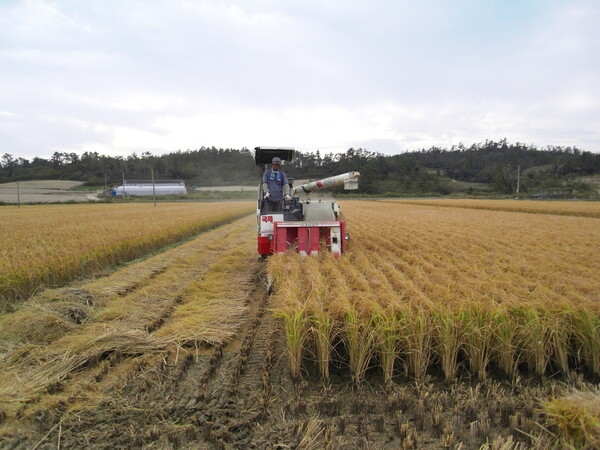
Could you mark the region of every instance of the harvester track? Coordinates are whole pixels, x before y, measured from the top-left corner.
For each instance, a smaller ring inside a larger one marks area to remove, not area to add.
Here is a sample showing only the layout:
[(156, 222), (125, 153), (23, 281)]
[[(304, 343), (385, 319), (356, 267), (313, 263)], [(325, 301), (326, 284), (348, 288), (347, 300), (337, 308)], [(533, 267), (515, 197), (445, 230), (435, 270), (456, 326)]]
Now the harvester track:
[(200, 438), (215, 448), (250, 448), (255, 445), (266, 445), (272, 438), (264, 427), (272, 420), (273, 410), (277, 410), (294, 387), (288, 374), (284, 336), (278, 322), (269, 312), (269, 296), (257, 273), (257, 284), (250, 294), (248, 304), (250, 312), (242, 325), (238, 336), (227, 345), (215, 347), (212, 353), (203, 355), (188, 366), (184, 386), (197, 385), (197, 390), (192, 394), (183, 392), (179, 405), (186, 405), (178, 411), (182, 419), (191, 422), (201, 431)]
[[(270, 446), (270, 442), (287, 441), (287, 425), (282, 428), (278, 423), (297, 401), (289, 400), (297, 389), (289, 376), (284, 336), (278, 322), (271, 314), (267, 288), (261, 280), (264, 265), (248, 264), (248, 275), (257, 281), (245, 299), (248, 312), (240, 324), (238, 334), (227, 344), (203, 345), (192, 351), (163, 355), (144, 354), (137, 357), (113, 360), (108, 371), (96, 380), (110, 390), (101, 403), (74, 416), (50, 417), (39, 430), (48, 434), (39, 441), (41, 447), (53, 448), (51, 441), (59, 431), (53, 421), (60, 420), (61, 430), (60, 442), (62, 447), (84, 447), (91, 448), (154, 446), (161, 448), (241, 448)], [(35, 439), (20, 439), (12, 442), (15, 448), (28, 448)], [(163, 317), (151, 331), (156, 331), (168, 317)], [(125, 376), (117, 375), (120, 371), (127, 372)]]

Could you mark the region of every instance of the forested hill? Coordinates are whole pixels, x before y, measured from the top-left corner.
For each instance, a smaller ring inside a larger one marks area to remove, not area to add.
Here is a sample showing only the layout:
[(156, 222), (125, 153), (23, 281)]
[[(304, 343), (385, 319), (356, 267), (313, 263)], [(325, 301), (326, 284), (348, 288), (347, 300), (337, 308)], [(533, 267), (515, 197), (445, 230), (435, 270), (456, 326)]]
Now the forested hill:
[[(517, 143), (510, 144), (503, 140), (499, 142), (489, 141), (467, 147), (461, 145), (446, 149), (439, 148), (388, 155), (352, 148), (343, 153), (298, 152), (295, 162), (286, 162), (284, 168), (288, 175), (297, 179), (315, 179), (355, 170), (362, 172), (359, 193), (367, 194), (408, 195), (467, 193), (533, 193), (558, 191), (575, 192), (580, 196), (597, 196), (597, 187), (590, 183), (596, 175), (600, 176), (600, 155), (570, 147), (550, 147), (542, 149)], [(197, 150), (180, 151), (159, 156), (147, 153), (125, 157), (109, 157), (90, 152), (81, 154), (55, 152), (50, 160), (35, 158), (31, 161), (5, 153), (0, 160), (0, 182), (40, 179), (59, 179), (83, 181), (90, 186), (103, 186), (106, 179), (109, 186), (121, 183), (122, 179), (150, 179), (153, 170), (155, 179), (183, 179), (188, 186), (254, 185), (261, 173), (254, 163), (254, 150), (220, 149), (203, 147)]]

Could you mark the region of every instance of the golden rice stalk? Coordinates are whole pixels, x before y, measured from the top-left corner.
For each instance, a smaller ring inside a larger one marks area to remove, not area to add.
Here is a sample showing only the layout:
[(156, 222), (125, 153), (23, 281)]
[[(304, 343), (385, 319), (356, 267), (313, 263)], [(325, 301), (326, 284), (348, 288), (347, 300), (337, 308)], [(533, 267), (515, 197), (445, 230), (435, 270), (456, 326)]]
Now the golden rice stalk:
[[(596, 295), (600, 286), (596, 273), (600, 270), (600, 254), (587, 238), (600, 236), (596, 221), (590, 218), (535, 214), (519, 215), (520, 220), (509, 220), (513, 213), (489, 214), (469, 208), (442, 208), (395, 203), (379, 204), (349, 201), (344, 207), (352, 221), (354, 240), (347, 253), (335, 261), (323, 257), (299, 259), (296, 254), (285, 255), (268, 264), (277, 271), (277, 291), (286, 291), (286, 296), (278, 296), (279, 308), (286, 310), (285, 304), (299, 300), (312, 303), (307, 311), (317, 310), (319, 302), (333, 321), (332, 328), (343, 322), (348, 309), (366, 326), (373, 314), (372, 300), (384, 311), (396, 311), (411, 308), (401, 324), (400, 342), (396, 343), (392, 325), (380, 318), (375, 329), (376, 337), (373, 345), (386, 377), (390, 377), (400, 353), (407, 375), (423, 377), (435, 354), (449, 380), (456, 372), (457, 356), (466, 355), (472, 375), (484, 379), (491, 361), (508, 377), (515, 376), (519, 363), (526, 363), (532, 373), (543, 376), (550, 367), (566, 372), (576, 353), (591, 371), (600, 371), (600, 347), (593, 322), (580, 327), (570, 323), (574, 314), (565, 311), (587, 308), (598, 314)], [(431, 314), (446, 307), (464, 313), (457, 325)], [(539, 236), (550, 236), (565, 245), (548, 247)], [(321, 360), (325, 360), (328, 347), (325, 342), (326, 333), (322, 333)], [(315, 330), (310, 335), (311, 347), (317, 348)], [(516, 234), (522, 237), (517, 245), (511, 237)], [(480, 225), (475, 229), (469, 226), (475, 221)], [(270, 265), (276, 260), (281, 267)], [(445, 246), (438, 246), (443, 237)], [(343, 339), (348, 337), (345, 327)]]
[(293, 379), (301, 379), (301, 373), (302, 355), (305, 342), (307, 321), (305, 309), (299, 308), (290, 308), (286, 310), (278, 309), (275, 313), (275, 317), (283, 319), (283, 324), (285, 333), (288, 352), (290, 359), (290, 369)]
[(301, 367), (304, 348), (308, 333), (308, 314), (301, 276), (304, 272), (303, 261), (299, 254), (288, 252), (275, 255), (268, 260), (267, 270), (274, 279), (273, 312), (274, 316), (282, 320), (290, 362), (290, 372), (295, 379), (301, 379)]
[(522, 352), (522, 357), (531, 372), (540, 377), (544, 375), (550, 359), (550, 348), (548, 342), (548, 325), (543, 315), (538, 311), (532, 307), (526, 308), (516, 308), (511, 311), (515, 320), (518, 324), (518, 345)]
[(469, 199), (429, 199), (427, 200), (394, 200), (388, 202), (395, 203), (402, 203), (415, 205), (432, 206), (499, 211), (518, 212), (525, 212), (537, 214), (544, 214), (561, 215), (581, 217), (600, 217), (600, 206), (595, 202), (540, 202), (536, 200), (493, 200), (487, 199), (483, 200)]
[[(245, 202), (204, 204), (202, 209), (193, 204), (181, 203), (161, 204), (161, 214), (144, 204), (110, 205), (105, 204), (89, 205), (37, 205), (15, 214), (0, 210), (1, 221), (7, 225), (0, 228), (0, 241), (4, 246), (5, 253), (0, 256), (0, 311), (7, 311), (16, 300), (27, 298), (41, 287), (61, 285), (83, 275), (92, 275), (105, 268), (126, 262), (155, 250), (232, 221), (249, 213), (252, 204)], [(66, 234), (73, 239), (62, 239)]]
[(576, 354), (580, 356), (585, 364), (594, 375), (600, 375), (600, 316), (595, 312), (586, 309), (582, 309), (573, 314), (573, 327), (577, 350)]
[(433, 311), (432, 316), (432, 325), (434, 333), (434, 341), (435, 349), (439, 359), (444, 377), (446, 381), (453, 380), (456, 376), (458, 364), (458, 355), (462, 345), (462, 323), (460, 314), (449, 308), (440, 307), (439, 309)]
[(238, 330), (241, 322), (248, 311), (248, 307), (241, 303), (237, 305), (217, 299), (208, 300), (201, 297), (196, 297), (189, 302), (178, 306), (167, 324), (156, 331), (155, 336), (165, 342), (179, 346), (196, 346), (201, 343), (213, 345), (217, 344), (221, 345), (226, 343), (232, 339)]
[(544, 312), (546, 321), (548, 324), (548, 341), (550, 348), (551, 358), (559, 369), (564, 375), (568, 375), (570, 371), (569, 362), (569, 358), (571, 351), (571, 343), (574, 333), (572, 316), (573, 317), (574, 311), (570, 310), (549, 310)]
[(504, 308), (498, 308), (493, 311), (491, 318), (494, 331), (491, 346), (495, 361), (505, 376), (513, 378), (516, 374), (516, 370), (518, 358), (516, 342), (517, 324), (513, 321), (509, 312)]
[(380, 312), (374, 317), (375, 329), (375, 345), (382, 369), (385, 383), (389, 385), (392, 381), (396, 361), (400, 355), (402, 329), (405, 327), (406, 315), (405, 311), (388, 309)]
[(246, 302), (253, 288), (254, 279), (249, 276), (243, 278), (242, 274), (253, 274), (257, 272), (258, 261), (247, 262), (248, 251), (243, 248), (234, 248), (225, 252), (212, 264), (207, 266), (208, 270), (199, 281), (188, 280), (187, 284), (182, 283), (182, 288), (179, 293), (181, 297), (181, 301), (174, 309), (164, 323), (156, 332), (156, 336), (179, 346), (192, 345), (196, 347), (199, 343), (224, 344), (233, 338), (249, 309)]
[(325, 432), (325, 428), (322, 420), (316, 418), (312, 418), (299, 427), (298, 432), (298, 442), (295, 448), (299, 450), (316, 450), (324, 448), (323, 435)]
[(424, 379), (431, 360), (431, 351), (432, 325), (431, 316), (428, 312), (421, 309), (414, 309), (410, 314), (406, 321), (406, 325), (403, 331), (403, 345), (406, 349), (405, 372), (407, 376), (411, 376), (418, 380)]
[(315, 346), (315, 357), (323, 380), (327, 381), (329, 377), (329, 368), (332, 350), (332, 344), (334, 337), (333, 318), (327, 308), (329, 300), (328, 289), (328, 278), (324, 273), (326, 254), (321, 253), (318, 257), (304, 258), (296, 262), (302, 267), (296, 275), (296, 284), (294, 288), (299, 296), (303, 294), (303, 301), (306, 312), (306, 340)]
[(18, 345), (25, 343), (38, 344), (48, 344), (70, 332), (75, 329), (76, 324), (61, 315), (35, 304), (23, 308), (12, 314), (8, 314), (0, 316), (0, 347), (11, 344)]
[(62, 380), (70, 373), (80, 369), (92, 362), (96, 362), (112, 353), (117, 352), (121, 355), (138, 355), (150, 351), (156, 352), (165, 350), (165, 344), (142, 331), (125, 329), (107, 329), (98, 327), (98, 335), (89, 333), (84, 336), (72, 335), (60, 340), (65, 349), (64, 353), (51, 355), (42, 368), (41, 373), (47, 373), (49, 379)]
[(351, 376), (352, 380), (355, 384), (359, 384), (363, 380), (374, 352), (376, 337), (376, 314), (368, 316), (361, 316), (359, 312), (355, 307), (349, 308), (344, 317), (344, 339), (348, 353)]
[(324, 381), (328, 381), (330, 373), (329, 369), (332, 350), (332, 345), (334, 338), (334, 333), (333, 320), (327, 311), (321, 309), (313, 309), (309, 312), (308, 319), (308, 324), (312, 338), (315, 344), (317, 360), (321, 376)]
[(486, 369), (490, 359), (493, 333), (492, 325), (491, 314), (487, 309), (476, 307), (469, 307), (462, 310), (461, 314), (464, 337), (465, 337), (464, 348), (469, 364), (471, 374), (476, 376), (478, 380), (483, 381), (486, 377)]

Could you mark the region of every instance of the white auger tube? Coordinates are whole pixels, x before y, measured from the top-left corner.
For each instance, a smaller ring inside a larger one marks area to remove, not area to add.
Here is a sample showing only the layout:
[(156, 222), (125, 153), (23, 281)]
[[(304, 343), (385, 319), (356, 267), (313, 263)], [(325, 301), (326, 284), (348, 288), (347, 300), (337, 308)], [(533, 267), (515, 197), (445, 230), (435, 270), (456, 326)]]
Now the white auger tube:
[(319, 180), (309, 182), (292, 189), (292, 195), (302, 191), (306, 193), (309, 193), (313, 191), (336, 186), (344, 184), (344, 190), (353, 190), (358, 188), (358, 179), (361, 173), (354, 171), (334, 176)]

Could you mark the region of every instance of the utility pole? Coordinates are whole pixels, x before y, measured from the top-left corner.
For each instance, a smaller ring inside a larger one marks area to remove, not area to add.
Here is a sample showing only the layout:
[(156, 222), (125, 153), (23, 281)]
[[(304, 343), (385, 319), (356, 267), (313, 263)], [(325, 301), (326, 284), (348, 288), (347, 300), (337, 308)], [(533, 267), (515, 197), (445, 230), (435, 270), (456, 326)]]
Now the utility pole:
[(520, 165), (518, 165), (517, 182), (516, 193), (519, 193), (520, 189)]
[(156, 195), (155, 186), (154, 173), (153, 169), (151, 169), (152, 183), (153, 191), (154, 203), (154, 207), (156, 207)]

